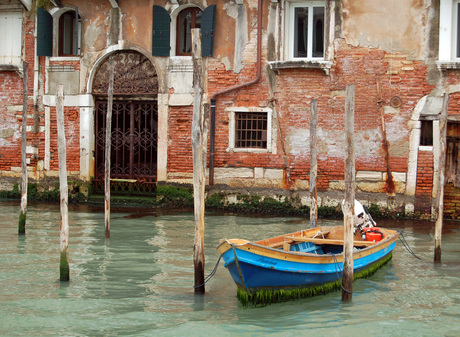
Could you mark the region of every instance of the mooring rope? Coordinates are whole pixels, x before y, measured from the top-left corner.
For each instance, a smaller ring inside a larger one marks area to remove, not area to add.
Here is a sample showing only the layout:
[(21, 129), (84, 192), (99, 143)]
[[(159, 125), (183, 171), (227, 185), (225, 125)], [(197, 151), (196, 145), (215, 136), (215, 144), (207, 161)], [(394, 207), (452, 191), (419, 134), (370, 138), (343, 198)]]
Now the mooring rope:
[(204, 283), (200, 284), (202, 285), (194, 286), (194, 288), (199, 288), (205, 285), (216, 273), (217, 269), (219, 265), (219, 263), (222, 257), (222, 255), (220, 255), (218, 260), (213, 270), (209, 275), (205, 277)]
[(406, 249), (411, 255), (419, 260), (423, 260), (415, 254), (410, 247), (406, 240), (404, 236), (401, 232), (398, 233), (400, 234), (399, 238), (403, 245)]
[(352, 292), (348, 290), (343, 287), (342, 281), (340, 277), (338, 272), (339, 268), (338, 265), (338, 261), (335, 255), (336, 254), (331, 253), (331, 254), (333, 257), (335, 263), (337, 278), (340, 283), (342, 290), (348, 293), (348, 294), (352, 294)]

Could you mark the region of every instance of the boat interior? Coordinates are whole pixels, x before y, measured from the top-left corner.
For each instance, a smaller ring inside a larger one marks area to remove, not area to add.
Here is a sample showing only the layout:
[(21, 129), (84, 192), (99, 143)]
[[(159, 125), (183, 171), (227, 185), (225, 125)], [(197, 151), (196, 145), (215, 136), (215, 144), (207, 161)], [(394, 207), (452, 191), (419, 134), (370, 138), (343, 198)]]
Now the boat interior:
[[(343, 252), (344, 234), (344, 230), (343, 226), (337, 226), (324, 228), (318, 227), (272, 238), (254, 242), (254, 243), (268, 247), (285, 251), (291, 251), (309, 253), (321, 255), (326, 254), (339, 254)], [(376, 241), (370, 240), (363, 240), (359, 231), (356, 231), (354, 238), (354, 249), (362, 249), (376, 244)], [(383, 240), (389, 236), (388, 232), (384, 229), (378, 228), (378, 230), (372, 230), (379, 234), (377, 241)]]

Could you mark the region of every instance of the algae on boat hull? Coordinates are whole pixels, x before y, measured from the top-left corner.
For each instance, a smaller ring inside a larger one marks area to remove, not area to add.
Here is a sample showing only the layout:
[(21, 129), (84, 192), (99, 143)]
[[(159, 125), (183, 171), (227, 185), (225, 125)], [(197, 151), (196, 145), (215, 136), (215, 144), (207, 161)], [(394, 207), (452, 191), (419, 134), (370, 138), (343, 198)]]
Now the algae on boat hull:
[[(301, 298), (307, 298), (315, 296), (322, 295), (341, 288), (341, 280), (335, 281), (316, 286), (304, 288), (270, 290), (266, 289), (260, 290), (252, 294), (248, 294), (246, 290), (239, 288), (237, 290), (237, 297), (241, 304), (245, 307), (254, 306), (252, 307), (265, 306), (271, 304), (285, 302)], [(361, 278), (366, 278), (372, 275), (380, 268), (392, 259), (392, 252), (380, 260), (372, 264), (367, 268), (358, 272), (354, 273), (353, 278), (355, 280)]]

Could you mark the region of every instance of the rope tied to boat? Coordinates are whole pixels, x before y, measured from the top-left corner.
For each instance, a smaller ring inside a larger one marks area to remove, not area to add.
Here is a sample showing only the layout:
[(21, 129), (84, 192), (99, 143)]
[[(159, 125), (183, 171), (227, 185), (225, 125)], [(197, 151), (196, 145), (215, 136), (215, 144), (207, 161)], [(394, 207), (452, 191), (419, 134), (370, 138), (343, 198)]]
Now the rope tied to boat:
[(419, 260), (423, 260), (415, 254), (410, 247), (406, 240), (404, 236), (400, 231), (399, 234), (399, 238), (403, 245), (406, 249), (411, 255)]
[(209, 275), (205, 277), (204, 283), (200, 284), (202, 285), (194, 286), (195, 289), (204, 286), (216, 273), (217, 269), (219, 265), (219, 263), (222, 257), (222, 255), (220, 255), (218, 260), (213, 270)]
[(333, 253), (330, 254), (333, 256), (334, 262), (336, 269), (337, 278), (343, 291), (347, 292), (348, 294), (352, 294), (352, 292), (344, 288), (342, 283), (342, 279), (340, 278), (339, 271), (339, 267), (337, 258), (335, 254)]

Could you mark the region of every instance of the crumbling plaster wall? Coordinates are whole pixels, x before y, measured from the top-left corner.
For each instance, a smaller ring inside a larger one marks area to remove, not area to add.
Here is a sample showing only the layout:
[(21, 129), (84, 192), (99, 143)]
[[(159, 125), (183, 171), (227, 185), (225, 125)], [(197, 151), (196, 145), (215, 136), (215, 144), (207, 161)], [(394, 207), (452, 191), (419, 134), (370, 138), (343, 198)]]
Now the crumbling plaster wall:
[(419, 29), (426, 26), (427, 10), (426, 0), (418, 0), (405, 1), (391, 0), (387, 1), (373, 0), (343, 0), (343, 35), (348, 43), (354, 46), (358, 46), (373, 48), (377, 48), (392, 52), (396, 50), (406, 54), (415, 59), (425, 59), (426, 43), (427, 38), (425, 29)]

